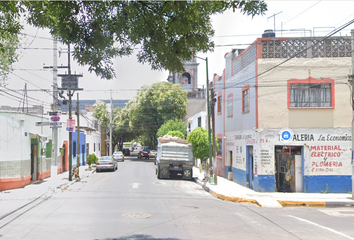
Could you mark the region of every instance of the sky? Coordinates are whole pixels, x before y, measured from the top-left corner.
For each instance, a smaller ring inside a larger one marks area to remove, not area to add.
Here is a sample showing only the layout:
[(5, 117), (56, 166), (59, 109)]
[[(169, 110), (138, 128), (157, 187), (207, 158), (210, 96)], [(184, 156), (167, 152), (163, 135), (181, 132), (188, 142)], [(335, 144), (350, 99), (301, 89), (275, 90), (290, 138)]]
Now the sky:
[[(224, 55), (234, 49), (243, 49), (260, 37), (266, 29), (275, 29), (276, 37), (324, 36), (335, 29), (354, 19), (354, 1), (337, 1), (333, 0), (311, 1), (289, 1), (285, 0), (279, 1), (265, 1), (268, 5), (268, 10), (265, 15), (252, 17), (243, 14), (238, 11), (230, 11), (210, 17), (215, 30), (214, 41), (216, 46), (213, 52), (196, 54), (202, 58), (208, 57), (208, 75), (210, 81), (214, 73), (221, 75), (225, 66)], [(0, 106), (22, 107), (25, 84), (27, 85), (28, 106), (37, 105), (43, 105), (47, 112), (53, 99), (51, 94), (54, 74), (43, 66), (53, 66), (53, 41), (47, 30), (26, 26), (24, 31), (23, 44), (27, 49), (21, 49), (19, 62), (15, 63), (13, 73), (11, 73), (4, 92), (0, 93)], [(136, 91), (144, 85), (150, 85), (157, 82), (166, 81), (169, 71), (153, 71), (149, 65), (138, 63), (136, 56), (114, 59), (114, 65), (117, 77), (113, 80), (104, 80), (99, 78), (93, 73), (87, 72), (88, 66), (78, 66), (75, 60), (71, 59), (71, 69), (72, 73), (84, 74), (79, 80), (79, 87), (85, 89), (79, 92), (79, 99), (109, 99), (111, 95), (113, 99), (134, 99)], [(206, 62), (198, 59), (199, 64), (198, 75), (199, 87), (206, 86)], [(67, 46), (57, 44), (62, 53), (58, 55), (58, 65), (68, 66)], [(350, 31), (354, 28), (354, 24), (335, 35), (350, 36)], [(64, 74), (66, 70), (60, 68), (58, 74)], [(73, 99), (77, 99), (75, 93)], [(60, 77), (57, 82), (60, 84)]]

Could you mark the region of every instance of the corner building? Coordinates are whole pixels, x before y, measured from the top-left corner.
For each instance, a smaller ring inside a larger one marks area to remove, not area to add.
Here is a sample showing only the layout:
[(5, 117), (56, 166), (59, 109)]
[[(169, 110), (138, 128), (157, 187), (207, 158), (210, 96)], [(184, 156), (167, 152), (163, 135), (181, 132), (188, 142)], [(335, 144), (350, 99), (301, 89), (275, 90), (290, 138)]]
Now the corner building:
[(215, 132), (219, 141), (219, 150), (217, 156), (217, 174), (260, 192), (300, 192), (347, 193), (351, 191), (351, 125), (352, 119), (351, 90), (348, 86), (348, 76), (351, 72), (352, 50), (350, 37), (331, 37), (324, 40), (322, 37), (282, 38), (263, 36), (244, 50), (233, 50), (225, 55), (225, 69), (221, 75), (214, 74), (213, 81), (216, 101), (215, 108)]

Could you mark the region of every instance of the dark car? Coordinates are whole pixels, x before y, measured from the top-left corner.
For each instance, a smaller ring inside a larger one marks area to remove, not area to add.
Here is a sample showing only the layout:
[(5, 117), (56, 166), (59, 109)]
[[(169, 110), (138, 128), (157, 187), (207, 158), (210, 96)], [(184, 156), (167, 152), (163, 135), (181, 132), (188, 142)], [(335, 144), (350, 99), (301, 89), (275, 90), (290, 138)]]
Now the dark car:
[(130, 149), (126, 148), (124, 148), (123, 150), (122, 148), (123, 155), (126, 156), (130, 156)]
[(150, 153), (147, 151), (139, 151), (138, 156), (137, 154), (138, 159), (143, 159), (141, 158), (149, 159), (150, 157)]

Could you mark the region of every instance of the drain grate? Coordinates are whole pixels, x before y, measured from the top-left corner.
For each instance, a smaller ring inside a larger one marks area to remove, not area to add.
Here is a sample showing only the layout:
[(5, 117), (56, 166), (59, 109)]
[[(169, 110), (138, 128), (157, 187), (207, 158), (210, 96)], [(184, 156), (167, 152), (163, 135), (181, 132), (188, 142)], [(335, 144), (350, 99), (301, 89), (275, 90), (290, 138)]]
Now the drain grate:
[(147, 213), (127, 213), (122, 215), (123, 218), (134, 219), (146, 219), (152, 217), (152, 215)]

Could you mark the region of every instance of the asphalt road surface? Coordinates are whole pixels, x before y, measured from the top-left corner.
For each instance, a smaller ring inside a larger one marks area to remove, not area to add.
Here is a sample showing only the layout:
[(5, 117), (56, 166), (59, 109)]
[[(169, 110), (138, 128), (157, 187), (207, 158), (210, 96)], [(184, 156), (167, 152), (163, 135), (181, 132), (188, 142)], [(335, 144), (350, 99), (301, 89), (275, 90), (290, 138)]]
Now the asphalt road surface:
[(56, 193), (50, 198), (7, 225), (0, 230), (0, 240), (7, 239), (47, 239), (51, 240), (62, 239), (69, 240), (73, 239), (140, 240), (178, 240), (187, 239), (194, 240), (241, 239), (285, 239), (289, 240), (296, 239), (322, 240), (331, 239), (354, 239), (354, 208), (309, 208), (305, 207), (277, 209), (261, 208), (257, 205), (226, 202), (215, 198), (205, 191), (196, 183), (179, 179), (165, 180), (157, 180), (155, 173), (155, 166), (152, 160), (138, 160), (136, 156), (126, 157), (125, 162), (119, 162), (117, 171), (95, 173), (79, 182), (72, 185), (64, 191)]

